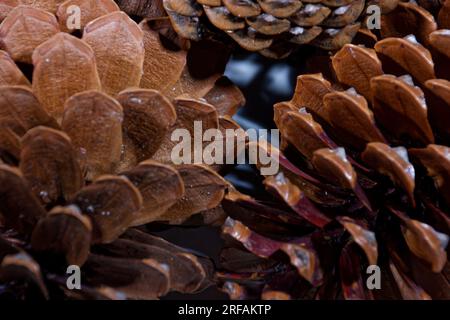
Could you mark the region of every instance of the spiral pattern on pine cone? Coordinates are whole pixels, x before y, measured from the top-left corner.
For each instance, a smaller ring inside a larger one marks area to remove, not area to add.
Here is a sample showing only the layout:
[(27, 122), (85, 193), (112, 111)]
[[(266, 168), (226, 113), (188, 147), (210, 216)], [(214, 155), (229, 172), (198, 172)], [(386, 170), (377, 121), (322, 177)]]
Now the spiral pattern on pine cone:
[[(203, 80), (193, 79), (187, 67), (187, 52), (166, 50), (157, 32), (149, 28), (145, 20), (138, 25), (111, 0), (71, 0), (58, 7), (60, 1), (27, 1), (30, 6), (19, 6), (19, 1), (0, 3), (0, 108), (0, 298), (27, 299), (155, 299), (174, 291), (182, 293), (198, 293), (213, 284), (213, 263), (209, 258), (179, 247), (136, 227), (158, 220), (170, 224), (180, 224), (197, 214), (202, 224), (217, 224), (225, 219), (220, 204), (229, 184), (218, 173), (224, 167), (192, 164), (173, 166), (171, 158), (174, 142), (170, 138), (173, 130), (183, 127), (193, 127), (195, 119), (203, 122), (205, 129), (240, 128), (230, 117), (246, 102), (240, 90), (218, 72)], [(67, 5), (82, 8), (79, 29), (67, 27)], [(77, 267), (83, 271), (82, 288), (72, 291), (66, 284), (66, 271), (75, 274)], [(69, 34), (82, 30), (82, 38)]]
[[(450, 30), (440, 29), (431, 14), (415, 4), (405, 2), (387, 19), (392, 23), (382, 26), (385, 32), (399, 32), (401, 26), (412, 25), (400, 31), (415, 33), (402, 38), (390, 37), (377, 41), (373, 48), (347, 44), (331, 58), (332, 69), (327, 80), (321, 73), (299, 75), (293, 99), (274, 105), (275, 122), (282, 136), (281, 151), (268, 148), (266, 152), (279, 155), (280, 172), (273, 176), (265, 177), (263, 182), (268, 192), (280, 200), (260, 201), (235, 192), (227, 196), (224, 207), (230, 215), (222, 230), (231, 241), (222, 253), (223, 269), (218, 275), (224, 282), (224, 289), (232, 298), (301, 299), (309, 298), (328, 299), (342, 298), (347, 299), (450, 299), (449, 266), (447, 254), (450, 231), (450, 132), (448, 126), (450, 119)], [(380, 290), (371, 290), (366, 285), (366, 268), (370, 265), (379, 265), (385, 282)], [(410, 24), (418, 17), (426, 17), (418, 25)], [(409, 19), (398, 20), (407, 9)], [(419, 36), (428, 41), (420, 44)], [(423, 29), (431, 31), (425, 37)], [(237, 240), (243, 247), (235, 246)]]
[(353, 0), (244, 0), (163, 0), (164, 7), (171, 20), (173, 27), (182, 37), (196, 41), (202, 38), (202, 34), (208, 26), (207, 22), (228, 35), (243, 48), (250, 51), (258, 51), (267, 56), (280, 58), (288, 55), (297, 45), (310, 44), (328, 50), (335, 50), (350, 42), (364, 23), (364, 19), (367, 6), (373, 4), (381, 5), (385, 11), (394, 9), (399, 0), (377, 1)]

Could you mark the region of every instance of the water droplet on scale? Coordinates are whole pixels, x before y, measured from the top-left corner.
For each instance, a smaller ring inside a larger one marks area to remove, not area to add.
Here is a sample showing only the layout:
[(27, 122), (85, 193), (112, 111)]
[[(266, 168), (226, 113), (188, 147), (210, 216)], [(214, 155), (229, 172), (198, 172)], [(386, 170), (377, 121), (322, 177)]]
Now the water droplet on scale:
[(135, 97), (133, 97), (129, 100), (133, 103), (140, 104), (142, 103), (142, 99)]
[(39, 192), (39, 196), (42, 200), (43, 201), (46, 203), (50, 202), (49, 196), (48, 192), (43, 190), (44, 191), (41, 191)]

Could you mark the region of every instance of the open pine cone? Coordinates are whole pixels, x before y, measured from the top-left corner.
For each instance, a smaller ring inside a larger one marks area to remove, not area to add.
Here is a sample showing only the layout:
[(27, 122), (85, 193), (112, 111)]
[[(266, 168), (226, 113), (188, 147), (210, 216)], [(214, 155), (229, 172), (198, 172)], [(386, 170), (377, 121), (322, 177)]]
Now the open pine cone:
[[(10, 1), (11, 8), (0, 26), (0, 159), (0, 297), (39, 298), (154, 299), (171, 292), (196, 293), (212, 284), (212, 260), (202, 255), (176, 246), (137, 227), (155, 221), (173, 224), (182, 223), (196, 214), (207, 224), (220, 224), (225, 217), (220, 205), (228, 184), (218, 173), (224, 167), (199, 165), (171, 165), (170, 155), (173, 144), (170, 137), (173, 130), (182, 128), (193, 132), (194, 121), (203, 121), (203, 129), (239, 128), (230, 118), (244, 102), (241, 92), (218, 73), (200, 80), (193, 78), (188, 71), (186, 52), (170, 50), (163, 46), (157, 33), (144, 21), (139, 25), (118, 9), (113, 1), (68, 0), (58, 7), (61, 1), (33, 1), (31, 6), (13, 6), (24, 1)], [(64, 31), (65, 6), (76, 4), (84, 8), (82, 19), (83, 32), (81, 39)], [(68, 290), (66, 286), (66, 271), (68, 264), (82, 267), (81, 290)]]
[[(280, 171), (276, 175), (265, 177), (263, 183), (268, 193), (256, 199), (231, 190), (222, 204), (229, 216), (222, 229), (229, 241), (221, 256), (223, 270), (217, 274), (224, 282), (223, 289), (234, 299), (262, 298), (271, 299), (450, 299), (450, 266), (447, 255), (450, 230), (450, 133), (448, 124), (450, 120), (450, 30), (440, 29), (431, 14), (414, 4), (404, 3), (394, 11), (382, 27), (384, 34), (397, 30), (417, 34), (402, 38), (388, 37), (376, 42), (374, 49), (350, 44), (346, 45), (332, 57), (328, 80), (321, 74), (307, 74), (298, 76), (295, 93), (292, 100), (274, 105), (275, 121), (282, 137), (281, 151), (269, 148), (267, 153), (279, 154)], [(381, 289), (369, 290), (366, 281), (373, 272), (366, 272), (369, 265), (377, 265), (381, 271)], [(406, 9), (410, 19), (423, 18), (419, 24), (409, 24), (412, 20), (398, 20)]]
[(391, 11), (399, 1), (395, 0), (368, 1), (360, 0), (331, 1), (327, 0), (189, 0), (162, 0), (156, 1), (142, 0), (138, 1), (118, 0), (119, 6), (131, 14), (148, 18), (159, 18), (167, 14), (174, 29), (182, 38), (195, 41), (212, 37), (223, 39), (223, 35), (228, 35), (240, 46), (246, 50), (260, 52), (264, 55), (273, 58), (284, 58), (300, 45), (309, 44), (328, 50), (335, 50), (350, 42), (364, 24), (368, 5), (376, 4), (380, 6), (384, 13)]

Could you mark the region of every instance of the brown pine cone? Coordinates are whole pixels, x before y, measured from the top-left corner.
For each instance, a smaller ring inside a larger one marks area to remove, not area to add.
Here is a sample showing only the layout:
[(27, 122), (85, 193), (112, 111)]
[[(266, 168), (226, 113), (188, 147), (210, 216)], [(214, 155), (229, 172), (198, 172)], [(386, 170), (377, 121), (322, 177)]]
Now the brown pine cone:
[(366, 1), (362, 0), (331, 1), (327, 0), (222, 0), (166, 0), (154, 1), (142, 0), (138, 1), (118, 0), (119, 6), (130, 14), (150, 18), (160, 18), (161, 6), (165, 9), (174, 29), (182, 38), (196, 41), (216, 35), (220, 38), (224, 35), (228, 35), (243, 48), (250, 51), (258, 51), (269, 57), (278, 58), (288, 56), (298, 45), (309, 44), (328, 50), (335, 50), (350, 42), (364, 23), (367, 6), (374, 4), (379, 5), (384, 12), (394, 9), (399, 0)]
[[(155, 299), (171, 292), (196, 293), (211, 285), (213, 273), (210, 259), (174, 245), (137, 227), (155, 221), (171, 224), (180, 224), (195, 215), (208, 224), (220, 224), (225, 217), (220, 205), (228, 184), (218, 173), (222, 168), (202, 165), (171, 165), (170, 155), (173, 143), (170, 139), (173, 130), (182, 128), (193, 132), (194, 121), (204, 120), (204, 129), (239, 128), (230, 118), (244, 102), (241, 92), (218, 73), (201, 80), (193, 78), (187, 69), (186, 52), (169, 50), (163, 46), (157, 32), (152, 30), (145, 21), (139, 25), (118, 9), (112, 1), (74, 1), (86, 9), (82, 18), (83, 33), (81, 39), (62, 31), (65, 17), (34, 7), (18, 6), (10, 11), (0, 26), (0, 108), (0, 284), (0, 297), (26, 298), (127, 299)], [(68, 264), (82, 267), (81, 290), (69, 290), (66, 286)]]
[[(450, 130), (450, 76), (447, 65), (450, 61), (450, 30), (435, 30), (428, 34), (426, 43), (422, 44), (412, 35), (402, 38), (386, 38), (377, 42), (374, 49), (347, 44), (331, 58), (331, 79), (325, 79), (322, 74), (307, 74), (298, 76), (295, 93), (292, 100), (274, 105), (275, 121), (282, 137), (282, 152), (268, 148), (268, 152), (279, 156), (280, 170), (276, 175), (265, 177), (263, 182), (268, 193), (255, 199), (232, 190), (226, 197), (223, 205), (229, 217), (222, 228), (230, 243), (222, 252), (222, 271), (217, 274), (224, 282), (223, 289), (234, 299), (262, 298), (273, 299), (450, 299), (450, 266), (447, 255), (450, 232)], [(374, 266), (379, 266), (381, 286), (370, 289)], [(414, 29), (424, 37), (423, 30), (417, 24)], [(416, 5), (412, 10), (421, 11)]]

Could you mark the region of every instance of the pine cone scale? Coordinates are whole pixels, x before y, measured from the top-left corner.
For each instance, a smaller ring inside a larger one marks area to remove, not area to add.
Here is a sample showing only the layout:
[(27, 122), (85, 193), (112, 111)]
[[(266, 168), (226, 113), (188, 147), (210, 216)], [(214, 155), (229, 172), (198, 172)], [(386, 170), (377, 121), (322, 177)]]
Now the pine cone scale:
[[(410, 2), (391, 12), (396, 17), (407, 8), (411, 14), (410, 19), (425, 17), (420, 23), (425, 29), (415, 30), (406, 23), (406, 29), (401, 31), (416, 34), (402, 38), (390, 37), (376, 42), (375, 49), (347, 44), (331, 57), (330, 71), (323, 74), (304, 74), (299, 76), (292, 100), (278, 103), (274, 107), (274, 119), (282, 137), (281, 151), (269, 146), (265, 149), (280, 156), (280, 171), (272, 176), (263, 178), (266, 191), (277, 198), (266, 204), (264, 196), (237, 201), (232, 199), (234, 207), (225, 207), (233, 220), (224, 226), (224, 234), (231, 236), (257, 257), (266, 257), (266, 262), (273, 260), (284, 263), (277, 255), (284, 251), (273, 245), (297, 243), (309, 236), (320, 260), (320, 267), (325, 274), (324, 279), (306, 294), (298, 292), (302, 281), (310, 279), (298, 269), (298, 279), (294, 286), (277, 286), (278, 278), (288, 279), (287, 272), (264, 269), (268, 274), (252, 273), (265, 284), (256, 292), (261, 297), (274, 296), (278, 289), (288, 299), (312, 296), (323, 297), (325, 291), (338, 298), (351, 299), (397, 298), (410, 299), (448, 299), (449, 285), (444, 281), (449, 263), (447, 254), (449, 241), (447, 179), (449, 158), (442, 156), (450, 151), (447, 130), (440, 121), (448, 118), (446, 110), (449, 101), (448, 80), (437, 78), (448, 63), (447, 30), (436, 30), (438, 24), (432, 14)], [(363, 270), (374, 263), (387, 273), (382, 289), (374, 292), (367, 289)], [(289, 225), (278, 222), (280, 217), (288, 216), (288, 212), (295, 212), (308, 223), (314, 226), (311, 231), (290, 231)], [(299, 193), (311, 201), (307, 209), (330, 220), (321, 226), (299, 212), (297, 201)], [(277, 225), (269, 229), (270, 222), (249, 219), (263, 203), (270, 208), (285, 211), (274, 216), (264, 215), (266, 219)], [(248, 295), (247, 284), (242, 281), (230, 294)], [(397, 31), (402, 22), (392, 19), (381, 27)], [(245, 276), (239, 269), (227, 269), (234, 277)], [(269, 248), (279, 253), (265, 254), (261, 248)], [(298, 268), (291, 258), (286, 268)], [(225, 283), (230, 290), (232, 277), (228, 275)], [(338, 221), (343, 228), (335, 228), (332, 221)], [(312, 185), (327, 193), (321, 195)], [(230, 240), (227, 245), (232, 249), (234, 242)], [(246, 211), (245, 217), (236, 207)], [(330, 230), (335, 232), (335, 238), (329, 235)], [(323, 239), (330, 243), (324, 247)], [(233, 232), (228, 229), (235, 225)]]
[[(206, 23), (210, 23), (216, 28), (231, 36), (240, 46), (249, 51), (259, 51), (264, 55), (276, 57), (277, 43), (281, 42), (287, 46), (294, 44), (311, 44), (329, 50), (335, 50), (350, 42), (360, 27), (359, 19), (364, 16), (363, 12), (368, 4), (364, 0), (338, 1), (258, 0), (229, 0), (205, 2), (174, 0), (163, 0), (167, 12), (174, 28), (181, 37), (196, 41), (203, 38), (203, 27), (206, 31), (205, 36), (219, 32), (208, 27)], [(304, 31), (309, 35), (299, 40), (292, 35), (298, 27), (308, 28)], [(183, 10), (171, 3), (181, 3), (191, 10)], [(203, 5), (204, 16), (196, 10), (198, 4)], [(251, 43), (253, 38), (268, 38), (257, 43)], [(281, 57), (290, 54), (289, 50), (284, 54), (277, 54)], [(188, 23), (191, 27), (189, 33), (185, 27)], [(273, 48), (268, 48), (273, 44)]]

